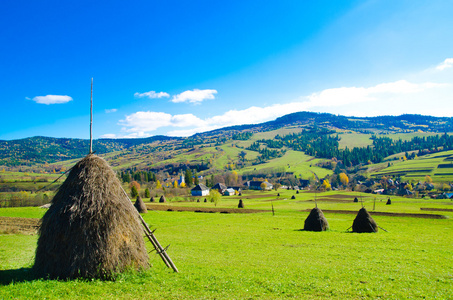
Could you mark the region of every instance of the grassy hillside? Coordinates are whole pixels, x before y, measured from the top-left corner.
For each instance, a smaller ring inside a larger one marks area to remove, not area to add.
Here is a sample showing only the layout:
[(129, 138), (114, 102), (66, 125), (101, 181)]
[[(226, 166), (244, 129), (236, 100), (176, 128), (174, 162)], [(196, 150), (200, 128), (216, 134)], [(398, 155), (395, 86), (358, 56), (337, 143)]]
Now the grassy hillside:
[(424, 181), (426, 174), (430, 176), (434, 182), (453, 182), (453, 151), (444, 151), (438, 153), (430, 154), (411, 160), (404, 161), (400, 160), (396, 161), (390, 166), (372, 174), (375, 176), (400, 176), (407, 181)]

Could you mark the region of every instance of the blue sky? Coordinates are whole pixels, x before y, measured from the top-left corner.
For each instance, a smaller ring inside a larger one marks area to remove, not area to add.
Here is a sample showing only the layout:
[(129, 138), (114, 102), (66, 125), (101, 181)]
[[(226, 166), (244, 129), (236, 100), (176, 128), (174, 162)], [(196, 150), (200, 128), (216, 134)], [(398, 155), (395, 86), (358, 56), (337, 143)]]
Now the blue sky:
[(257, 123), (268, 121), (285, 114), (304, 110), (356, 116), (396, 115), (411, 113), (453, 117), (453, 1), (401, 1), (397, 0), (367, 1), (179, 1), (17, 1), (0, 1), (0, 90), (1, 114), (0, 139), (7, 140), (40, 135), (56, 137), (89, 138), (89, 116), (90, 82), (94, 77), (94, 137), (144, 137), (160, 134), (176, 136), (185, 136), (230, 125)]

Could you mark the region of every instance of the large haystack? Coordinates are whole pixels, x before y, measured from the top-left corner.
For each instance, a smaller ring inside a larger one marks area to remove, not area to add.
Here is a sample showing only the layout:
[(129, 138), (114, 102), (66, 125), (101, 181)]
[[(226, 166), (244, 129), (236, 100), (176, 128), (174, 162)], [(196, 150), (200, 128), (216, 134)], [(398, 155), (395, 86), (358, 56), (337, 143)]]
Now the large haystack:
[(329, 227), (328, 222), (323, 213), (321, 209), (320, 209), (316, 207), (311, 210), (309, 215), (308, 216), (305, 221), (304, 228), (304, 230), (309, 231), (324, 231), (328, 229), (329, 229)]
[(94, 155), (89, 155), (75, 165), (53, 199), (51, 206), (42, 219), (42, 223), (39, 229), (39, 236), (35, 259), (34, 270), (39, 276), (54, 278), (96, 278), (109, 279), (116, 273), (129, 268), (139, 269), (148, 267), (148, 257), (143, 238), (143, 230), (138, 214), (122, 189), (120, 183), (112, 169), (108, 165), (104, 159)]
[(353, 222), (352, 228), (353, 232), (362, 233), (377, 232), (378, 228), (377, 224), (365, 208), (364, 207), (359, 210), (359, 211), (356, 217)]
[(145, 204), (140, 196), (137, 196), (136, 201), (134, 205), (138, 212), (141, 213), (147, 213), (147, 208)]
[(166, 199), (164, 195), (162, 195), (159, 200), (159, 203), (165, 203), (166, 201)]

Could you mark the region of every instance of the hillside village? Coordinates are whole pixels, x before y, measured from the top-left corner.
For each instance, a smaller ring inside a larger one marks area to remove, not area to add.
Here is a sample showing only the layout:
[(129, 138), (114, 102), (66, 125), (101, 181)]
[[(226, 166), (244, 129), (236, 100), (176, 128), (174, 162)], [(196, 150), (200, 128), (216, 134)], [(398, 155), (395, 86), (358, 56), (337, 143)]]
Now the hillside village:
[[(221, 195), (239, 194), (241, 189), (258, 190), (285, 189), (296, 190), (303, 189), (315, 191), (347, 190), (373, 194), (413, 197), (449, 197), (452, 187), (453, 136), (441, 130), (450, 130), (452, 122), (449, 118), (439, 118), (411, 115), (359, 119), (333, 115), (302, 112), (288, 115), (268, 123), (231, 127), (195, 135), (187, 138), (171, 138), (159, 136), (132, 140), (96, 140), (93, 146), (116, 171), (126, 190), (131, 190), (134, 184), (140, 196), (151, 194), (184, 197), (199, 195), (207, 196), (210, 189), (217, 189)], [(86, 149), (87, 142), (83, 140), (60, 139), (37, 137), (24, 140), (10, 141), (0, 141), (0, 196), (5, 202), (24, 197), (33, 198), (32, 193), (39, 191), (39, 200), (50, 195), (58, 188), (58, 182), (50, 185), (54, 177), (66, 174)]]

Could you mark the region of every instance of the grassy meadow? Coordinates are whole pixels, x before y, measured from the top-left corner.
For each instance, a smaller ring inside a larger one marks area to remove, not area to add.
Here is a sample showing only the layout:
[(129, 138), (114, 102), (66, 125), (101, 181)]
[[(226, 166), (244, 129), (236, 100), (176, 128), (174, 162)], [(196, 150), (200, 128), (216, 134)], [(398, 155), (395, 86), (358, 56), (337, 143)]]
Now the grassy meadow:
[(453, 157), (453, 151), (442, 151), (444, 152), (435, 153), (422, 156), (412, 160), (403, 161), (399, 160), (386, 162), (385, 164), (391, 163), (392, 165), (382, 169), (380, 171), (373, 173), (373, 176), (401, 176), (404, 181), (424, 181), (426, 174), (430, 176), (434, 182), (449, 182), (453, 181), (453, 160), (450, 158)]
[[(143, 272), (129, 272), (119, 275), (116, 281), (84, 280), (65, 281), (33, 279), (31, 271), (37, 239), (37, 235), (0, 234), (0, 299), (48, 298), (129, 299), (135, 298), (165, 299), (354, 299), (452, 299), (451, 287), (453, 283), (453, 211), (433, 211), (428, 209), (453, 209), (451, 200), (428, 200), (392, 197), (392, 205), (385, 205), (386, 197), (344, 192), (313, 193), (281, 190), (265, 192), (245, 192), (241, 197), (248, 209), (264, 209), (268, 212), (247, 214), (219, 213), (197, 213), (189, 211), (151, 211), (142, 215), (151, 228), (157, 228), (155, 235), (163, 246), (170, 245), (168, 252), (180, 272), (174, 274), (153, 251), (150, 255), (151, 268)], [(373, 234), (356, 234), (347, 231), (362, 204), (353, 202), (353, 197), (358, 197), (370, 212), (381, 212), (444, 215), (443, 219), (396, 216), (372, 215), (378, 225), (385, 229)], [(302, 232), (309, 209), (313, 208), (315, 196), (320, 209), (324, 210), (331, 229), (325, 232)], [(43, 208), (0, 208), (0, 216), (38, 218), (44, 214)], [(224, 197), (216, 207), (230, 208), (237, 207), (239, 196)], [(214, 207), (214, 203), (192, 202), (173, 202), (166, 205), (194, 207)], [(337, 211), (352, 211), (353, 213), (341, 213)], [(275, 216), (270, 210), (274, 206)]]

